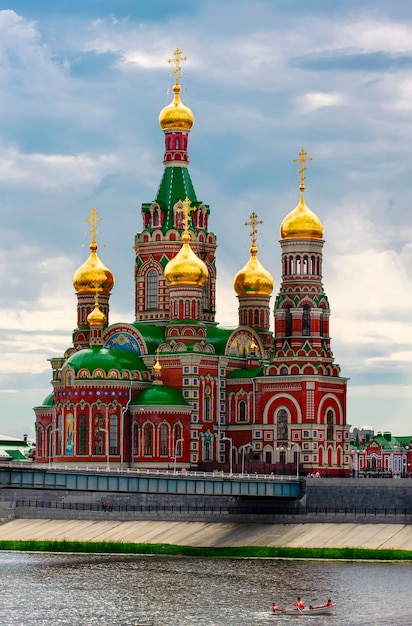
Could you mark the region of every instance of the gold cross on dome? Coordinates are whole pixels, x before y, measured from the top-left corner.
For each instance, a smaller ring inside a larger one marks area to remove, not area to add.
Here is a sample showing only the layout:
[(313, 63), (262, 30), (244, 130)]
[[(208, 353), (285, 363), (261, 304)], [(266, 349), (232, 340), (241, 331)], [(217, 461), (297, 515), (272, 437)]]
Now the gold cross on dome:
[(103, 217), (98, 217), (98, 213), (96, 209), (92, 208), (90, 212), (90, 216), (89, 218), (85, 218), (85, 222), (89, 222), (91, 224), (90, 231), (91, 241), (92, 243), (96, 243), (97, 224), (98, 221), (102, 221)]
[(189, 222), (190, 214), (197, 209), (195, 206), (191, 206), (191, 201), (187, 196), (182, 204), (182, 206), (177, 208), (177, 211), (183, 213), (182, 221), (183, 225), (184, 234), (190, 238), (188, 231), (189, 231)]
[(186, 56), (182, 57), (182, 51), (177, 48), (176, 49), (173, 54), (174, 58), (172, 59), (168, 59), (168, 64), (174, 63), (176, 68), (172, 71), (175, 77), (175, 83), (178, 84), (183, 65), (181, 64), (187, 61), (187, 57)]
[(256, 246), (256, 238), (258, 230), (257, 229), (257, 225), (259, 225), (263, 224), (263, 220), (257, 220), (258, 216), (254, 211), (250, 216), (250, 221), (243, 224), (246, 226), (251, 226), (252, 228), (251, 233), (250, 231), (251, 242), (252, 246)]
[(307, 157), (307, 154), (303, 148), (299, 153), (299, 158), (297, 159), (293, 159), (294, 164), (295, 163), (300, 163), (301, 167), (299, 171), (300, 185), (301, 188), (304, 188), (305, 175), (304, 174), (307, 168), (306, 169), (305, 163), (313, 160), (312, 157)]

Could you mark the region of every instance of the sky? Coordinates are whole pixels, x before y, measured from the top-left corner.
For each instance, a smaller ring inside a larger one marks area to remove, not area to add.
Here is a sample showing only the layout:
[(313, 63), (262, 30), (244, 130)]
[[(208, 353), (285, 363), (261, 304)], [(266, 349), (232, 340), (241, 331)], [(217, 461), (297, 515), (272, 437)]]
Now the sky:
[(90, 237), (86, 217), (94, 206), (103, 218), (98, 231), (99, 257), (115, 273), (116, 283), (112, 292), (110, 321), (134, 321), (134, 234), (142, 229), (140, 205), (154, 200), (163, 170), (163, 134), (158, 124), (158, 112), (172, 100), (172, 66), (167, 63), (177, 46), (187, 58), (181, 77), (183, 103), (191, 108), (196, 118), (189, 139), (190, 172), (198, 199), (211, 206), (209, 228), (217, 234), (217, 318), (222, 325), (237, 325), (237, 302), (232, 285), (234, 276), (249, 258), (249, 231), (244, 224), (254, 210), (263, 222), (258, 235), (259, 259), (275, 278), (271, 309), (280, 284), (279, 223), (298, 204), (298, 165), (293, 162), (302, 148), (313, 158), (307, 169), (305, 200), (324, 222), (324, 287), (331, 305), (331, 333), (334, 356), (348, 382), (347, 422), (356, 427), (366, 425), (398, 435), (412, 434), (412, 209), (412, 4), (401, 0), (305, 0), (152, 0), (148, 3), (131, 0), (10, 0), (0, 5), (0, 434), (34, 436), (34, 406), (38, 406), (51, 390), (50, 358), (61, 355), (70, 344), (76, 321), (76, 299), (72, 283), (73, 272), (87, 259)]

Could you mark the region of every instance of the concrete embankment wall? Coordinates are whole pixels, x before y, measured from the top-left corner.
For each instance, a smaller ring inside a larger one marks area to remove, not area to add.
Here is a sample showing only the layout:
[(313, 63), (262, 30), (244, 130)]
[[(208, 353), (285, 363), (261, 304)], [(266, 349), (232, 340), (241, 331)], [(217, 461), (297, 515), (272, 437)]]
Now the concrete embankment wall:
[(134, 521), (124, 522), (113, 520), (108, 516), (105, 521), (77, 520), (16, 519), (0, 525), (0, 540), (12, 540), (118, 542), (179, 545), (201, 547), (274, 546), (312, 548), (339, 548), (352, 547), (378, 549), (412, 550), (412, 526), (400, 524), (396, 525), (376, 524), (287, 524), (241, 524), (224, 523), (153, 521)]

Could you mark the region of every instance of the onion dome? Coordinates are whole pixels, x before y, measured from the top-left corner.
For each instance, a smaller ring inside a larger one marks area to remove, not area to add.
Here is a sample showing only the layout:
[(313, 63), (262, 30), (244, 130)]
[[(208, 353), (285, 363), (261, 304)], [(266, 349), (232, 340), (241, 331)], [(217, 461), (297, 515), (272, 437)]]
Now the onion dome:
[(106, 321), (106, 316), (100, 309), (98, 305), (98, 303), (97, 302), (93, 310), (87, 317), (87, 321), (89, 326), (98, 327), (102, 327), (105, 325)]
[(169, 261), (166, 266), (164, 272), (165, 277), (169, 285), (196, 285), (203, 286), (208, 278), (208, 272), (206, 264), (196, 255), (190, 246), (190, 235), (185, 231), (182, 236), (183, 244), (181, 248), (174, 258)]
[(135, 406), (174, 406), (187, 407), (191, 406), (183, 397), (181, 391), (173, 387), (163, 386), (159, 385), (157, 386), (153, 386), (142, 391), (131, 401), (130, 405)]
[(234, 281), (234, 290), (238, 296), (255, 295), (259, 295), (270, 296), (273, 290), (274, 284), (274, 280), (272, 276), (261, 264), (257, 257), (257, 246), (252, 244), (250, 251), (251, 256), (249, 260), (246, 264), (236, 275)]
[(88, 292), (97, 290), (104, 293), (110, 293), (114, 285), (114, 275), (101, 261), (97, 254), (97, 243), (93, 240), (90, 244), (90, 254), (85, 263), (76, 270), (73, 276), (73, 285), (77, 293)]
[(173, 86), (174, 96), (173, 101), (167, 106), (163, 108), (159, 115), (159, 124), (163, 130), (183, 130), (190, 131), (194, 123), (194, 115), (190, 108), (186, 107), (181, 101), (180, 96), (181, 87), (178, 83)]
[(323, 224), (317, 215), (307, 207), (304, 198), (304, 186), (300, 185), (300, 199), (298, 204), (295, 209), (288, 214), (284, 219), (280, 228), (280, 234), (282, 239), (293, 239), (297, 238), (316, 239), (323, 239)]

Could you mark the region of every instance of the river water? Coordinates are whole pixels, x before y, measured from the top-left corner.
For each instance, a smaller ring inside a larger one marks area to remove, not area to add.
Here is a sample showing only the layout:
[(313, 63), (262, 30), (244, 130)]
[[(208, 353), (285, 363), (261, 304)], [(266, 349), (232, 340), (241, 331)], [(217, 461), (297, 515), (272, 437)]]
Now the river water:
[[(412, 565), (405, 563), (344, 562), (266, 559), (215, 559), (178, 557), (18, 553), (0, 552), (0, 626), (107, 626), (111, 625), (134, 626), (278, 626), (309, 622), (311, 626), (325, 625), (332, 626), (375, 625), (412, 626)], [(330, 596), (337, 605), (333, 616), (300, 617), (271, 615), (270, 607), (273, 600), (282, 606), (295, 601), (298, 594), (308, 604), (323, 602)]]

